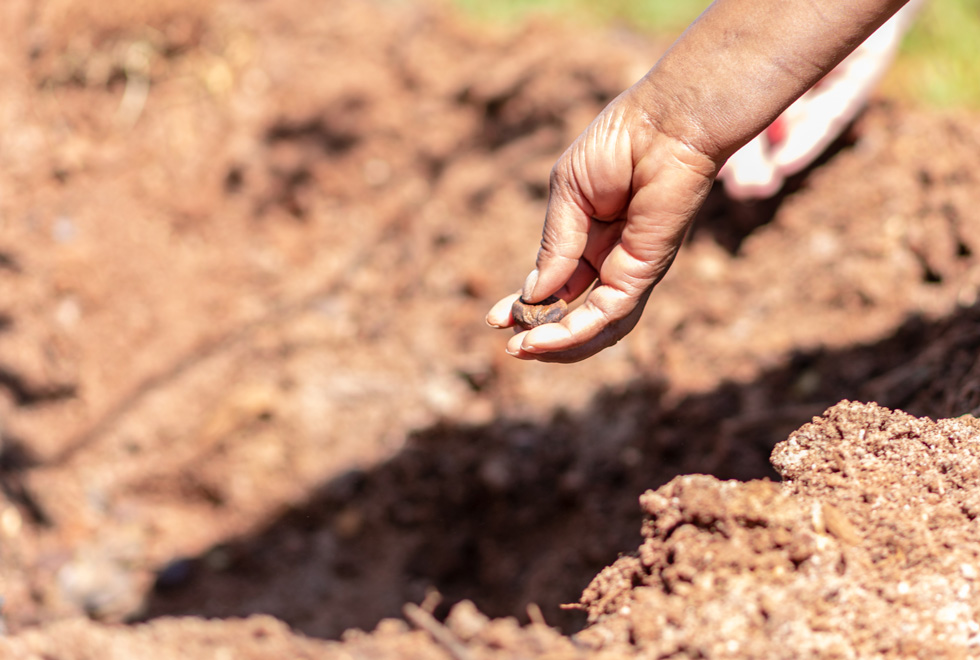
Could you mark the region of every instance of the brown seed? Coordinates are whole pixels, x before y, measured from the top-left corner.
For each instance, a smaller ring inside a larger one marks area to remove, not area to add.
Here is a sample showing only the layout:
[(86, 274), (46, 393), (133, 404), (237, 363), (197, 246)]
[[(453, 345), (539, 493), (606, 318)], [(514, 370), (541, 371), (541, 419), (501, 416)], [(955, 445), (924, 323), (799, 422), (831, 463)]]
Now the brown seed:
[(551, 296), (540, 302), (533, 304), (525, 302), (522, 298), (517, 298), (512, 307), (512, 315), (516, 324), (522, 329), (527, 330), (540, 325), (557, 322), (561, 320), (567, 312), (567, 305), (565, 301), (555, 296)]

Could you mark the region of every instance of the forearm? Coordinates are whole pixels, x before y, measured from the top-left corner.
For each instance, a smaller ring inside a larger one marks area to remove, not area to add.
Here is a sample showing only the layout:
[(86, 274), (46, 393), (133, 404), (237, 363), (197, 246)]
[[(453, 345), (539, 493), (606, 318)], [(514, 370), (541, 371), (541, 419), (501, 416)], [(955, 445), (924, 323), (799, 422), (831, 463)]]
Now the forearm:
[(689, 28), (631, 92), (657, 130), (683, 142), (719, 164), (774, 120), (784, 109), (819, 80), (905, 4), (906, 0), (718, 0)]

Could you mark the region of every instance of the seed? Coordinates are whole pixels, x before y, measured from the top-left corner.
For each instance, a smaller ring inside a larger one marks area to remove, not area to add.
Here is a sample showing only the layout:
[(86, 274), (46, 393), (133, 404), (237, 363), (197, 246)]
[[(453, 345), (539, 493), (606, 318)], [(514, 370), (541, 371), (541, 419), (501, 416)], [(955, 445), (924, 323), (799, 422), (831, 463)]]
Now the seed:
[(515, 301), (512, 307), (512, 315), (517, 326), (525, 330), (548, 323), (554, 323), (560, 321), (567, 312), (567, 305), (565, 301), (555, 296), (551, 296), (540, 302), (533, 304), (525, 302), (522, 297)]

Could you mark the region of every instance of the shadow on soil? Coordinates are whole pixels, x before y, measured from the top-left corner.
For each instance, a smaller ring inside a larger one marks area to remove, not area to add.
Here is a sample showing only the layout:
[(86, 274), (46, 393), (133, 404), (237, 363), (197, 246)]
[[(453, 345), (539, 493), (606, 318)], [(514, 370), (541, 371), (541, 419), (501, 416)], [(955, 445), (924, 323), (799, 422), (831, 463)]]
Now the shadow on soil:
[(734, 200), (725, 194), (723, 185), (716, 183), (705, 202), (690, 232), (690, 238), (701, 233), (707, 233), (711, 238), (732, 255), (738, 254), (745, 239), (757, 229), (771, 222), (786, 199), (806, 187), (810, 174), (832, 160), (841, 152), (853, 147), (858, 139), (857, 125), (864, 113), (863, 111), (826, 149), (820, 156), (803, 170), (787, 178), (778, 194), (766, 199), (745, 201)]
[(938, 323), (912, 318), (888, 338), (871, 345), (794, 355), (782, 366), (747, 384), (724, 384), (714, 391), (669, 403), (663, 383), (647, 380), (597, 394), (589, 408), (581, 413), (558, 412), (543, 426), (505, 419), (478, 428), (445, 424), (415, 433), (396, 457), (367, 471), (345, 474), (251, 537), (232, 540), (202, 556), (175, 562), (161, 571), (144, 617), (168, 615), (237, 616), (268, 612), (313, 637), (335, 637), (348, 627), (371, 629), (382, 617), (399, 616), (402, 603), (422, 600), (430, 587), (443, 594), (442, 614), (452, 602), (468, 597), (490, 616), (515, 615), (524, 620), (527, 602), (539, 603), (548, 622), (571, 632), (583, 623), (578, 613), (559, 610), (560, 603), (575, 601), (597, 571), (638, 544), (640, 519), (637, 496), (683, 473), (710, 473), (722, 478), (776, 478), (767, 460), (773, 444), (841, 398), (872, 400), (919, 415), (949, 416), (975, 410), (980, 379), (975, 357), (980, 346), (980, 312), (972, 307)]

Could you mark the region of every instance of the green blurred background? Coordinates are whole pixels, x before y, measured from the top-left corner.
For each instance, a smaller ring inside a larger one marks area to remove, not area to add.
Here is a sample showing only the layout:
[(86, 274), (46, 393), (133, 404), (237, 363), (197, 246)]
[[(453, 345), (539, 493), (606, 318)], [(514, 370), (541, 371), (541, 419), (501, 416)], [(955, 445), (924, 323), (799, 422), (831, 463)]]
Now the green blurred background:
[[(883, 93), (909, 102), (936, 107), (961, 107), (980, 108), (980, 0), (929, 0), (921, 12), (915, 25), (904, 41), (899, 56), (881, 87)], [(467, 12), (482, 20), (507, 22), (533, 15), (542, 15), (551, 19), (586, 24), (624, 24), (639, 32), (674, 37), (710, 3), (706, 0), (543, 0), (452, 0)]]

